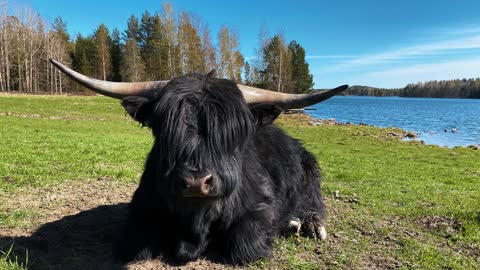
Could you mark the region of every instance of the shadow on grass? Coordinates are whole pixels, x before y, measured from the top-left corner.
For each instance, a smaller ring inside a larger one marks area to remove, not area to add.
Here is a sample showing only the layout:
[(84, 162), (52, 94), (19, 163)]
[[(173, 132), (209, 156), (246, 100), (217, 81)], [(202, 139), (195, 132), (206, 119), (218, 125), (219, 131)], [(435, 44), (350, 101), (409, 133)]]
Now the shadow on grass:
[(26, 262), (25, 250), (28, 250), (28, 269), (122, 269), (122, 265), (115, 263), (112, 259), (112, 243), (124, 221), (127, 213), (127, 203), (121, 204), (101, 206), (89, 210), (83, 211), (78, 214), (64, 217), (56, 221), (44, 224), (29, 237), (23, 236), (18, 237), (4, 236), (0, 236), (0, 250), (8, 249), (13, 244), (14, 255), (18, 257), (19, 262)]
[[(114, 261), (112, 255), (112, 244), (118, 239), (121, 228), (125, 225), (128, 203), (119, 203), (121, 204), (99, 206), (79, 213), (75, 215), (66, 216), (58, 220), (44, 224), (29, 236), (7, 236), (0, 234), (0, 250), (7, 251), (13, 246), (11, 258), (17, 257), (19, 263), (28, 262), (28, 269), (68, 270), (73, 269), (125, 269), (126, 266)], [(162, 256), (159, 267), (172, 267), (176, 269), (185, 265), (177, 263), (167, 256)], [(214, 251), (209, 251), (204, 257), (209, 263), (223, 263), (222, 258)]]

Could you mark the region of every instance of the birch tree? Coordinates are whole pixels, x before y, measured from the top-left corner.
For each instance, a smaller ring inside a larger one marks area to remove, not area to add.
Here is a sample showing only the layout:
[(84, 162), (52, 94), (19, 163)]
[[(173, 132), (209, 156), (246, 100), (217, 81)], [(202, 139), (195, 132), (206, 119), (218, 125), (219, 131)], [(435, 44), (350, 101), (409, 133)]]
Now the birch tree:
[(282, 36), (276, 35), (268, 41), (263, 49), (263, 62), (264, 70), (261, 71), (263, 76), (263, 85), (269, 89), (281, 92), (289, 92), (293, 91), (291, 76), (291, 56), (289, 51)]
[(178, 60), (177, 54), (176, 33), (176, 23), (173, 9), (169, 3), (164, 3), (162, 10), (162, 23), (164, 27), (164, 38), (165, 40), (163, 49), (161, 50), (166, 51), (166, 55), (165, 60), (167, 68), (167, 79), (170, 79), (178, 75), (178, 70), (177, 66)]
[(197, 30), (192, 23), (190, 15), (186, 12), (182, 12), (179, 19), (178, 26), (178, 42), (180, 46), (180, 58), (182, 66), (182, 74), (197, 72), (195, 73), (200, 73), (204, 71), (205, 67), (204, 59), (203, 57), (201, 39), (199, 35)]
[(7, 11), (8, 7), (7, 4), (9, 3), (5, 1), (6, 2), (0, 2), (0, 91), (4, 92), (11, 90), (10, 85), (10, 57), (11, 53), (10, 48), (10, 41), (9, 34), (11, 33), (10, 28), (11, 28), (8, 19)]
[(244, 63), (243, 57), (239, 50), (238, 34), (225, 26), (220, 29), (218, 36), (218, 56), (217, 71), (219, 77), (227, 78), (235, 81), (239, 83), (241, 82), (241, 73)]
[(46, 39), (46, 51), (47, 56), (44, 60), (47, 73), (46, 78), (46, 89), (56, 93), (63, 93), (65, 88), (74, 84), (64, 78), (64, 74), (50, 64), (48, 59), (52, 58), (67, 64), (71, 61), (69, 54), (70, 52), (70, 37), (67, 30), (67, 23), (60, 17), (56, 17), (52, 24), (51, 30), (48, 31)]

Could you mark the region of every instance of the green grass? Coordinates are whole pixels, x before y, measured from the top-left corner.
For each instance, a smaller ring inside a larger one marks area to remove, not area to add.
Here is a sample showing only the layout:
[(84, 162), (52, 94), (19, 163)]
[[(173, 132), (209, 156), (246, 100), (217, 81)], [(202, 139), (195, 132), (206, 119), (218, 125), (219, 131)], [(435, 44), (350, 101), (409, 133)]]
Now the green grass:
[(152, 137), (147, 129), (143, 129), (126, 117), (118, 101), (105, 98), (96, 97), (20, 96), (7, 97), (3, 96), (0, 99), (0, 112), (8, 112), (12, 114), (0, 116), (2, 145), (0, 143), (0, 176), (7, 177), (9, 181), (0, 181), (0, 189), (10, 189), (25, 185), (41, 186), (60, 182), (67, 179), (99, 178), (107, 176), (123, 181), (132, 181), (139, 176), (145, 155), (152, 143)]
[(18, 258), (12, 254), (13, 245), (9, 245), (11, 246), (5, 251), (0, 250), (0, 270), (24, 270), (28, 269), (28, 253), (27, 251), (25, 257), (27, 258), (25, 262), (19, 262)]
[[(325, 269), (363, 268), (480, 269), (480, 151), (462, 148), (452, 149), (399, 141), (388, 137), (383, 129), (361, 126), (305, 126), (288, 119), (281, 119), (278, 124), (294, 137), (299, 139), (318, 159), (324, 175), (322, 189), (328, 208), (328, 241), (320, 243), (302, 237), (299, 245), (294, 238), (281, 238), (276, 241), (273, 259), (266, 259), (251, 265), (258, 268)], [(152, 144), (152, 137), (148, 129), (142, 128), (126, 116), (118, 101), (101, 97), (30, 96), (0, 96), (0, 194), (11, 194), (27, 187), (31, 188), (59, 185), (67, 181), (107, 177), (120, 182), (138, 182), (145, 158)], [(0, 227), (20, 228), (36, 213), (21, 210), (7, 212), (0, 204)], [(4, 266), (13, 261), (0, 254), (0, 269), (18, 269)], [(341, 195), (334, 199), (336, 191)]]

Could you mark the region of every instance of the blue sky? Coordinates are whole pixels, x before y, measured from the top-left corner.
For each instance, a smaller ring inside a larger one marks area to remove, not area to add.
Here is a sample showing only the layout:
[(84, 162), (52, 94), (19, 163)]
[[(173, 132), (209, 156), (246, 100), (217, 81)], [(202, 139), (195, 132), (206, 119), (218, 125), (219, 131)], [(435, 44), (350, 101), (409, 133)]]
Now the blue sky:
[[(411, 82), (460, 78), (480, 77), (480, 0), (407, 0), (387, 1), (383, 0), (287, 1), (263, 1), (171, 0), (170, 2), (176, 11), (184, 10), (200, 16), (210, 27), (214, 36), (222, 25), (228, 25), (237, 31), (240, 37), (241, 52), (250, 60), (255, 57), (260, 29), (265, 29), (271, 34), (282, 32), (287, 41), (294, 39), (305, 48), (316, 88), (329, 88), (344, 84), (357, 84), (381, 87), (402, 87)], [(126, 20), (132, 13), (139, 17), (146, 10), (153, 13), (161, 8), (162, 1), (150, 0), (119, 0), (115, 1), (87, 0), (77, 1), (55, 0), (25, 0), (17, 2), (29, 5), (39, 12), (44, 19), (51, 20), (57, 16), (62, 16), (67, 22), (69, 31), (73, 36), (77, 33), (90, 34), (102, 21), (112, 30), (115, 26), (122, 30), (126, 28)]]

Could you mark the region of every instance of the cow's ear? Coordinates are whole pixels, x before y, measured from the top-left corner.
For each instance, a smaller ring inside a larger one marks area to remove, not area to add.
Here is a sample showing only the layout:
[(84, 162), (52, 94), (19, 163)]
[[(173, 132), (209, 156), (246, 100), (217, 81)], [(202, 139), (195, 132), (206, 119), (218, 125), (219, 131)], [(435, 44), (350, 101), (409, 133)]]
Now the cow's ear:
[(258, 126), (263, 126), (271, 124), (280, 114), (283, 110), (278, 106), (270, 104), (262, 104), (252, 107), (251, 110), (252, 114)]
[(129, 96), (122, 99), (122, 105), (125, 109), (128, 114), (135, 120), (139, 122), (143, 125), (149, 126), (149, 120), (153, 112), (153, 102), (149, 99), (144, 97), (136, 96)]

